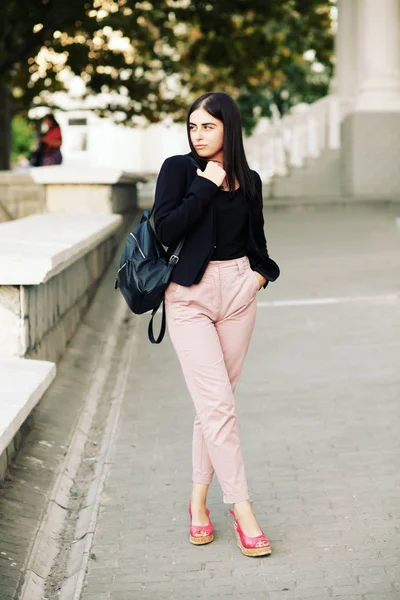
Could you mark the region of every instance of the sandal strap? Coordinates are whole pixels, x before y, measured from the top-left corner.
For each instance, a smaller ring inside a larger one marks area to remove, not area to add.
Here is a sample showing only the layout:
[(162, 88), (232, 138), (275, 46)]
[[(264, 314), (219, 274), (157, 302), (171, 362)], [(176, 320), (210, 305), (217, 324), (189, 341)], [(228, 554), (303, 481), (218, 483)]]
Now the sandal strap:
[(270, 543), (263, 531), (259, 536), (252, 537), (245, 535), (233, 511), (229, 510), (230, 514), (234, 517), (234, 525), (244, 547), (248, 549), (255, 548), (257, 547), (256, 544), (261, 541), (266, 541), (269, 547)]
[[(213, 534), (214, 533), (214, 529), (209, 515), (210, 515), (210, 511), (206, 508), (206, 513), (209, 519), (209, 523), (208, 524), (204, 526), (198, 525), (194, 525), (190, 524), (190, 534), (192, 537), (196, 537), (196, 534), (204, 532), (209, 536)], [(189, 508), (190, 522), (192, 519), (191, 505), (189, 501)]]
[(211, 535), (213, 532), (213, 527), (211, 523), (207, 524), (209, 525), (203, 526), (191, 525), (190, 528), (190, 533), (194, 538), (196, 534), (204, 532), (208, 534), (206, 535)]

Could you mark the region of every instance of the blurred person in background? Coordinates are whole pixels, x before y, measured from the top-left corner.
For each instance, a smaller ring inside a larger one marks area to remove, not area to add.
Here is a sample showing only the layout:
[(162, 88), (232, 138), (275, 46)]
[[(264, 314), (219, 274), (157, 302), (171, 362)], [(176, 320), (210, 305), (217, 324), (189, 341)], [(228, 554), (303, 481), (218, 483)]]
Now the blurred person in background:
[(259, 174), (249, 168), (244, 152), (240, 112), (232, 98), (225, 93), (207, 93), (196, 100), (189, 111), (187, 121), (190, 154), (169, 157), (162, 166), (156, 185), (154, 221), (157, 236), (172, 255), (181, 238), (185, 240), (165, 294), (166, 317), (170, 337), (179, 359), (189, 392), (194, 402), (196, 415), (194, 423), (192, 449), (192, 494), (189, 504), (190, 526), (190, 541), (198, 546), (214, 540), (214, 531), (206, 504), (208, 490), (215, 472), (222, 488), (224, 503), (233, 504), (232, 514), (238, 545), (245, 556), (263, 556), (271, 553), (270, 545), (254, 515), (247, 484), (236, 412), (234, 393), (251, 338), (256, 318), (256, 296), (260, 289), (279, 276), (279, 266), (269, 257), (264, 231), (262, 184)]
[(60, 150), (62, 143), (62, 136), (60, 126), (52, 114), (49, 114), (44, 117), (42, 121), (36, 149), (33, 151), (30, 162), (31, 166), (45, 166), (58, 165), (62, 163), (62, 155)]

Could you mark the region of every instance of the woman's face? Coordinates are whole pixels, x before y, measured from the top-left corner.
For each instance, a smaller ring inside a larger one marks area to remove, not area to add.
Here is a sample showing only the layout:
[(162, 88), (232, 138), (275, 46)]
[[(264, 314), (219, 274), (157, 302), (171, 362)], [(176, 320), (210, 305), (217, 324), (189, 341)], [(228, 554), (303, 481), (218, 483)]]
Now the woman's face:
[(46, 118), (44, 118), (41, 125), (41, 132), (43, 133), (47, 133), (49, 130), (51, 125), (50, 121)]
[(191, 141), (197, 153), (201, 158), (210, 159), (214, 157), (223, 150), (224, 126), (222, 122), (209, 114), (206, 110), (201, 108), (194, 111), (190, 116), (189, 122), (190, 136)]

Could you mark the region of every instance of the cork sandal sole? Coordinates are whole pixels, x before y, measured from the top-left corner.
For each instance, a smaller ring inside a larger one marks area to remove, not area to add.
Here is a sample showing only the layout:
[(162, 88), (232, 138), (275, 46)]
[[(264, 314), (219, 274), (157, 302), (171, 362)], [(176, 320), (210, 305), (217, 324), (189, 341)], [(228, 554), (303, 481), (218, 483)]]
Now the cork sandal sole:
[(190, 536), (190, 542), (195, 545), (203, 545), (211, 543), (214, 539), (214, 534), (207, 536), (195, 536), (197, 537)]
[(244, 547), (241, 542), (239, 534), (235, 532), (238, 548), (239, 547), (242, 553), (246, 556), (253, 557), (257, 557), (271, 555), (272, 551), (270, 546), (266, 546), (257, 548), (251, 548), (249, 549)]

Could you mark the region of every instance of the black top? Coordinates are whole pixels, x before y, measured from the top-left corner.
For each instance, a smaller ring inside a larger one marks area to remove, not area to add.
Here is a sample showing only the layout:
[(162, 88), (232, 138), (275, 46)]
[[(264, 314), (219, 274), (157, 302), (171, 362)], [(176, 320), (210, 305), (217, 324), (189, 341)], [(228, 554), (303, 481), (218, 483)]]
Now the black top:
[[(169, 158), (164, 162), (159, 174), (156, 186), (154, 220), (156, 234), (163, 245), (168, 246), (168, 253), (172, 254), (181, 239), (185, 238), (179, 261), (173, 270), (171, 280), (181, 285), (189, 286), (200, 281), (209, 260), (215, 259), (214, 251), (226, 253), (226, 248), (232, 241), (220, 234), (217, 241), (219, 215), (223, 212), (223, 207), (231, 196), (228, 192), (221, 191), (219, 187), (208, 179), (197, 175), (196, 168), (187, 155), (178, 155)], [(274, 281), (280, 274), (278, 265), (269, 257), (263, 228), (264, 224), (262, 208), (262, 186), (260, 176), (252, 170), (257, 190), (257, 197), (244, 199), (248, 207), (247, 228), (248, 232), (243, 255), (247, 255), (252, 268), (260, 273), (269, 281)], [(241, 194), (236, 197), (236, 192), (233, 201), (240, 212), (232, 211), (232, 220), (239, 225), (240, 218)], [(222, 227), (226, 233), (231, 230)]]
[(214, 198), (215, 208), (215, 218), (216, 232), (215, 245), (211, 260), (228, 260), (242, 257), (246, 255), (247, 249), (249, 209), (246, 199), (240, 188), (232, 193), (227, 191), (219, 191)]

